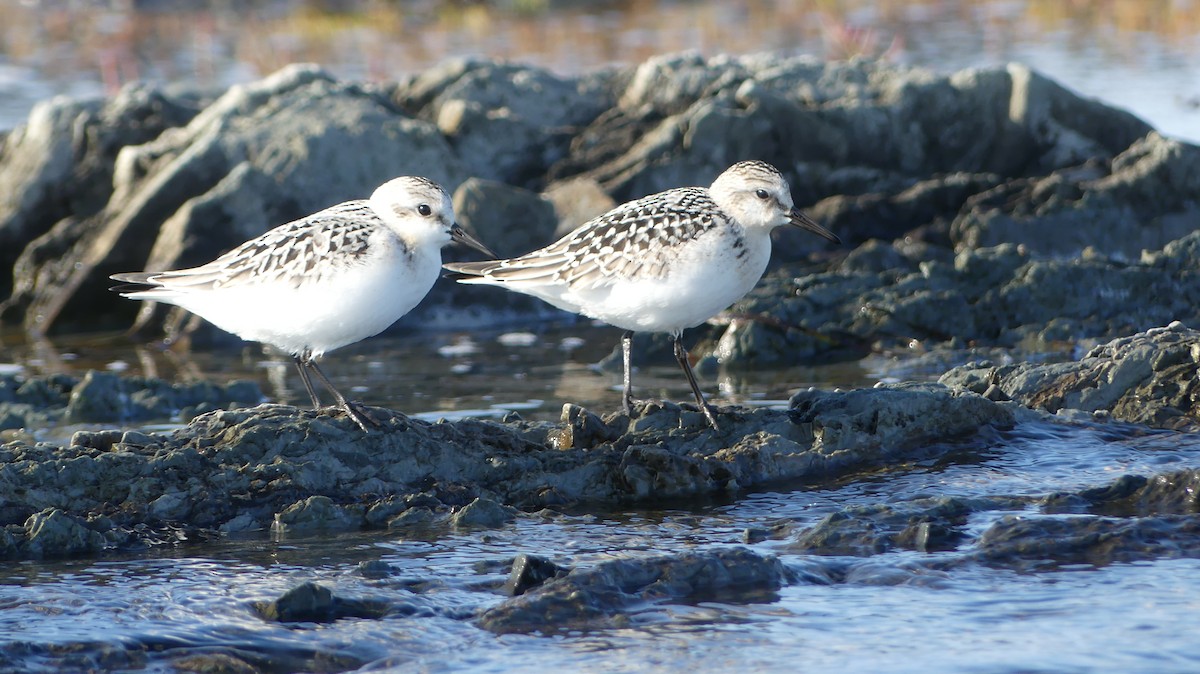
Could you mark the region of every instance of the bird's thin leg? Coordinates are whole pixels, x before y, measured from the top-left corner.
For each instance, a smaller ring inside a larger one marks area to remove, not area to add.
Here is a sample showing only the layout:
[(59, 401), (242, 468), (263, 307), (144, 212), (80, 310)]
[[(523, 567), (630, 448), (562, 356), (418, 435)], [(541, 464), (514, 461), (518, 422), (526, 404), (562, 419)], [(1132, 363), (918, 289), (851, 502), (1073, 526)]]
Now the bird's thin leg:
[(353, 403), (344, 397), (333, 385), (320, 369), (314, 360), (310, 359), (305, 363), (323, 384), (334, 396), (338, 404), (347, 414), (364, 432), (368, 431), (366, 423), (379, 427), (383, 425), (372, 416), (361, 404)]
[(307, 351), (302, 355), (300, 354), (292, 355), (301, 376), (302, 381), (311, 399), (314, 409), (320, 409), (320, 400), (316, 394), (309, 375), (306, 368), (306, 364), (311, 359)]
[(621, 341), (623, 356), (623, 409), (626, 415), (632, 417), (632, 393), (631, 370), (631, 353), (632, 347), (633, 331), (625, 331), (621, 337)]
[(719, 426), (711, 409), (704, 398), (688, 359), (688, 354), (681, 342), (680, 335), (674, 335), (673, 340), (674, 354), (680, 366), (683, 370), (697, 402), (698, 407), (702, 410), (714, 430), (720, 431)]

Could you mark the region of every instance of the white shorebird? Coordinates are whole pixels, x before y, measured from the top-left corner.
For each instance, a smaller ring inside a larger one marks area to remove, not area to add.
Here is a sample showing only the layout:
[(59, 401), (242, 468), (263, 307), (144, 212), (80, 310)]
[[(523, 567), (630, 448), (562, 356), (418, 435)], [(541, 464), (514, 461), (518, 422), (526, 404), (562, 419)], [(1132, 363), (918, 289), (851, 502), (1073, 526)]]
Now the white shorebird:
[(445, 264), (459, 282), (496, 285), (534, 296), (564, 310), (594, 318), (626, 330), (622, 338), (624, 369), (623, 409), (632, 412), (630, 353), (634, 331), (665, 332), (672, 336), (675, 357), (684, 372), (698, 404), (715, 430), (718, 425), (700, 390), (680, 338), (684, 329), (699, 325), (739, 299), (757, 283), (765, 269), (771, 252), (770, 232), (778, 226), (793, 224), (837, 243), (841, 239), (794, 208), (788, 184), (778, 169), (759, 160), (733, 164), (707, 188), (691, 187), (673, 189), (628, 202), (588, 222), (547, 247), (511, 259)]
[(416, 306), (425, 297), (440, 273), (441, 247), (454, 241), (467, 244), (494, 258), (494, 254), (456, 224), (450, 197), (440, 185), (420, 177), (398, 177), (378, 187), (368, 199), (345, 202), (272, 229), (202, 266), (174, 271), (122, 273), (110, 277), (125, 284), (112, 288), (124, 297), (175, 304), (246, 340), (269, 344), (292, 354), (315, 409), (321, 406), (309, 376), (310, 370), (334, 396), (338, 404), (365, 432), (368, 424), (379, 425), (359, 403), (348, 402), (317, 366), (316, 359), (326, 352), (378, 334)]

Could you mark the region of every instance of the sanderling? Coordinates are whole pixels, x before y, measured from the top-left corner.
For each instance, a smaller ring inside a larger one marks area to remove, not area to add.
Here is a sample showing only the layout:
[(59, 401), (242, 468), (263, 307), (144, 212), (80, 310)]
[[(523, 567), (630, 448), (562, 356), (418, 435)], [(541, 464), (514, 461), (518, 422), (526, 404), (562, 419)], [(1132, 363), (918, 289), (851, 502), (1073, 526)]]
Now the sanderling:
[(376, 335), (415, 307), (427, 294), (440, 273), (441, 247), (455, 240), (496, 256), (456, 224), (450, 197), (440, 185), (420, 177), (398, 177), (377, 188), (369, 199), (345, 202), (272, 229), (202, 266), (174, 271), (122, 273), (110, 277), (124, 284), (113, 288), (124, 297), (175, 304), (246, 340), (269, 344), (292, 354), (315, 409), (321, 406), (309, 376), (309, 369), (334, 396), (338, 404), (365, 432), (367, 422), (378, 425), (361, 404), (348, 401), (321, 371), (315, 361), (326, 352)]
[(624, 367), (623, 408), (632, 413), (630, 358), (632, 336), (635, 331), (666, 332), (672, 336), (675, 357), (684, 372), (698, 404), (715, 430), (719, 426), (699, 387), (679, 337), (685, 329), (699, 325), (739, 299), (757, 283), (765, 269), (771, 252), (770, 232), (780, 225), (793, 224), (839, 244), (841, 239), (794, 208), (788, 184), (778, 169), (759, 160), (737, 163), (722, 173), (709, 188), (690, 187), (673, 189), (628, 202), (588, 222), (551, 245), (513, 259), (446, 264), (460, 282), (498, 285), (537, 297), (561, 309), (594, 318), (624, 329), (622, 340)]

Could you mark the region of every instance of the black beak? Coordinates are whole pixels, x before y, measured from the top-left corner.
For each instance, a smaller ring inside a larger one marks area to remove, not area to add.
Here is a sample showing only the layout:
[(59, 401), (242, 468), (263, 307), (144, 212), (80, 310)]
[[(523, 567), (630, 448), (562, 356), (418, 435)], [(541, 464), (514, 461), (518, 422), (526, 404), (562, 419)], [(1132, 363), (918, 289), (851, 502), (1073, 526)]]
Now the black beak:
[(498, 257), (496, 254), (479, 241), (466, 232), (458, 223), (453, 223), (450, 229), (451, 238), (453, 242), (464, 244), (481, 252), (493, 259)]
[(797, 209), (793, 208), (789, 214), (790, 224), (814, 233), (834, 243), (841, 244), (841, 239), (836, 235), (813, 220)]

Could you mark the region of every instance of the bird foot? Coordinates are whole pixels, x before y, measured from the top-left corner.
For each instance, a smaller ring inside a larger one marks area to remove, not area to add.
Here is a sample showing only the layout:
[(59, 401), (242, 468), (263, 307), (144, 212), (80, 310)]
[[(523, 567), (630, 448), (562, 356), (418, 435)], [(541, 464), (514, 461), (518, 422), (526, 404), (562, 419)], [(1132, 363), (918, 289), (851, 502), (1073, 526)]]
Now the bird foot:
[(383, 427), (383, 423), (371, 414), (366, 406), (356, 401), (345, 401), (342, 405), (336, 406), (335, 409), (345, 412), (348, 417), (357, 424), (364, 433), (369, 432), (368, 424), (373, 427), (378, 429)]

